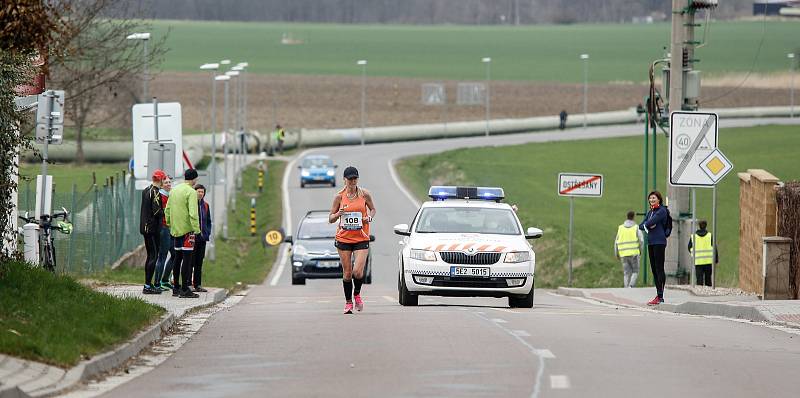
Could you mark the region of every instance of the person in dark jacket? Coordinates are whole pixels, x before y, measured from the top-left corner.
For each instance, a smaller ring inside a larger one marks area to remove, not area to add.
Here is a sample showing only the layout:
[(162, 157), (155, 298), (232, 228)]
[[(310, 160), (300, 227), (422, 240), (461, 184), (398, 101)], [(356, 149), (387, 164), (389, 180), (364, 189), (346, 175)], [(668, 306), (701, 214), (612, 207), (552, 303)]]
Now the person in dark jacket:
[(202, 267), (205, 255), (206, 243), (211, 240), (212, 228), (212, 222), (210, 209), (208, 203), (204, 201), (205, 193), (206, 189), (203, 185), (199, 184), (195, 186), (198, 198), (198, 211), (201, 230), (201, 234), (197, 236), (195, 244), (194, 264), (193, 275), (193, 287), (195, 292), (208, 292), (203, 288), (201, 283), (202, 279)]
[(639, 228), (647, 233), (648, 237), (648, 252), (655, 285), (657, 292), (657, 296), (646, 304), (651, 305), (657, 305), (664, 302), (663, 294), (666, 281), (666, 277), (664, 269), (665, 251), (668, 233), (666, 229), (669, 216), (669, 211), (667, 207), (663, 205), (663, 197), (659, 191), (653, 191), (648, 194), (648, 201), (650, 208)]
[(160, 294), (162, 291), (159, 286), (153, 286), (152, 281), (155, 271), (159, 248), (160, 232), (164, 216), (164, 212), (162, 205), (161, 196), (159, 192), (163, 182), (167, 177), (165, 171), (158, 169), (154, 171), (152, 178), (152, 184), (143, 190), (142, 195), (140, 222), (140, 232), (143, 236), (147, 255), (145, 263), (145, 284), (143, 290), (143, 294)]
[(566, 126), (567, 117), (568, 115), (566, 110), (562, 110), (559, 114), (559, 129), (564, 130)]
[[(170, 276), (172, 272), (173, 264), (175, 257), (174, 247), (171, 243), (172, 240), (169, 231), (169, 227), (166, 223), (165, 217), (160, 231), (159, 252), (156, 267), (154, 283), (155, 287), (160, 287), (162, 291), (172, 290), (173, 287)], [(167, 205), (171, 188), (171, 177), (167, 176), (162, 185), (160, 192), (162, 203), (162, 208), (165, 209)]]

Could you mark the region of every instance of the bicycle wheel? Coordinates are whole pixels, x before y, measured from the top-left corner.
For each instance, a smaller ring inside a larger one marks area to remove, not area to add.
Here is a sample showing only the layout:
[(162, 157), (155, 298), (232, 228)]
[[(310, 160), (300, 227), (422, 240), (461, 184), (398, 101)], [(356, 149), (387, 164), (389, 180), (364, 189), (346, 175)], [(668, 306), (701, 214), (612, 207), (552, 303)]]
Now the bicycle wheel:
[(51, 272), (55, 272), (56, 267), (55, 258), (54, 248), (51, 241), (45, 240), (43, 244), (40, 248), (42, 256), (42, 267), (47, 270)]

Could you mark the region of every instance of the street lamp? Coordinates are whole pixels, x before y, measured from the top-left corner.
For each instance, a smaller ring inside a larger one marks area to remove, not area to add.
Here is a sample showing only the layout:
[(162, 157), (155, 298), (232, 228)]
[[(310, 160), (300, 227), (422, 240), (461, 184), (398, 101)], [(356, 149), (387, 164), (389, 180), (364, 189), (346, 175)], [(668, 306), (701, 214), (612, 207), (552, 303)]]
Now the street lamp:
[(584, 114), (583, 123), (584, 130), (587, 126), (588, 99), (588, 64), (589, 54), (581, 54), (579, 59), (583, 60), (584, 70), (584, 77), (583, 100), (583, 112)]
[(143, 41), (144, 46), (143, 51), (144, 55), (143, 76), (143, 95), (142, 102), (147, 101), (148, 95), (148, 49), (147, 44), (150, 38), (150, 32), (146, 32), (144, 33), (135, 33), (131, 34), (126, 37), (127, 40), (139, 40)]
[(366, 82), (366, 70), (367, 60), (358, 60), (356, 64), (362, 67), (362, 81), (361, 116), (361, 146), (365, 145), (365, 119), (366, 97), (366, 88), (365, 90)]
[(489, 135), (489, 130), (490, 108), (490, 81), (491, 77), (490, 73), (491, 69), (491, 63), (492, 59), (489, 57), (483, 57), (481, 61), (486, 65), (486, 81), (485, 104), (485, 116), (486, 120), (485, 129), (485, 134), (487, 138)]
[[(223, 124), (223, 137), (227, 137), (224, 135), (228, 128), (228, 110), (229, 88), (229, 81), (231, 77), (227, 75), (221, 75), (216, 77), (215, 80), (224, 82), (224, 101)], [(224, 138), (223, 145), (224, 180), (223, 189), (225, 206), (227, 209), (228, 191), (228, 172), (227, 149), (228, 144), (226, 138)], [(227, 211), (225, 211), (225, 215), (223, 221), (223, 225), (222, 229), (224, 238), (228, 239), (227, 216)]]
[[(227, 190), (228, 180), (228, 163), (230, 163), (227, 158), (229, 151), (228, 139), (227, 139), (230, 128), (228, 123), (226, 121), (225, 134), (225, 146), (224, 144), (225, 160), (226, 165), (225, 168), (226, 181), (225, 185)], [(239, 76), (240, 72), (234, 70), (230, 70), (224, 74), (232, 79), (235, 77)], [(226, 92), (226, 98), (225, 115), (227, 119), (229, 111), (227, 98), (228, 94)], [(236, 173), (236, 163), (235, 165), (236, 157), (234, 152), (232, 163), (234, 168), (233, 173)], [(231, 207), (234, 211), (236, 204), (236, 200), (233, 200)], [(234, 124), (238, 121), (234, 118), (233, 122)], [(224, 227), (225, 229), (227, 226), (227, 219)], [(226, 195), (226, 205), (228, 199)], [(235, 132), (233, 136), (235, 141)], [(234, 183), (234, 189), (236, 186)], [(227, 84), (226, 89), (227, 91)]]
[[(211, 77), (212, 75), (211, 88), (212, 92), (211, 111), (211, 136), (212, 140), (211, 147), (211, 161), (209, 166), (211, 169), (211, 183), (209, 187), (209, 196), (211, 199), (211, 209), (212, 217), (214, 214), (216, 201), (214, 196), (215, 190), (215, 186), (217, 182), (216, 177), (216, 166), (215, 162), (216, 152), (216, 143), (215, 139), (216, 123), (216, 82), (220, 76), (216, 76), (216, 72), (219, 68), (219, 63), (207, 63), (200, 66), (200, 70), (207, 70), (212, 71)], [(215, 259), (214, 240), (212, 235), (209, 242), (209, 259), (213, 261)]]
[(791, 76), (790, 91), (790, 118), (794, 118), (794, 77), (797, 68), (795, 63), (796, 55), (795, 53), (787, 53), (787, 57), (790, 61), (790, 72)]

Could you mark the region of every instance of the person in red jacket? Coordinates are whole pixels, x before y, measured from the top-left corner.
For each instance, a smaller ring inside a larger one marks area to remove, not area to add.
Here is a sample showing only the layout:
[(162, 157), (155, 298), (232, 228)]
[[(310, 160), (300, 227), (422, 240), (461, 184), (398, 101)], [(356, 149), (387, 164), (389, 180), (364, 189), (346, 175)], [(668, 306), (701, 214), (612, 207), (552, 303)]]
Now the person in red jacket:
[(162, 290), (152, 284), (159, 250), (159, 237), (162, 224), (164, 217), (164, 212), (159, 191), (162, 185), (163, 180), (167, 177), (165, 171), (158, 169), (153, 172), (151, 185), (146, 188), (142, 191), (142, 197), (140, 217), (140, 232), (143, 236), (147, 255), (145, 263), (145, 282), (143, 290), (143, 294), (161, 294)]

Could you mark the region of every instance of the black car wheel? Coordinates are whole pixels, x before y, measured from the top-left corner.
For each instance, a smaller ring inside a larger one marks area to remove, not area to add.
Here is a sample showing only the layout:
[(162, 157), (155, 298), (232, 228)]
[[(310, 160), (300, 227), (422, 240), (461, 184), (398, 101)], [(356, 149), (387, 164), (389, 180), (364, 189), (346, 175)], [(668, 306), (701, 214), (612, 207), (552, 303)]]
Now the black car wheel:
[(399, 303), (404, 306), (417, 306), (419, 297), (418, 295), (415, 295), (409, 292), (406, 286), (404, 277), (401, 270), (401, 274), (399, 276)]
[(305, 183), (301, 181), (300, 185), (302, 189), (303, 188), (305, 187)]
[(534, 285), (533, 283), (531, 289), (528, 294), (521, 296), (516, 297), (512, 296), (509, 297), (509, 307), (514, 308), (532, 308), (534, 299)]
[(292, 285), (305, 285), (306, 283), (306, 279), (304, 278), (297, 278), (293, 276), (292, 277)]

